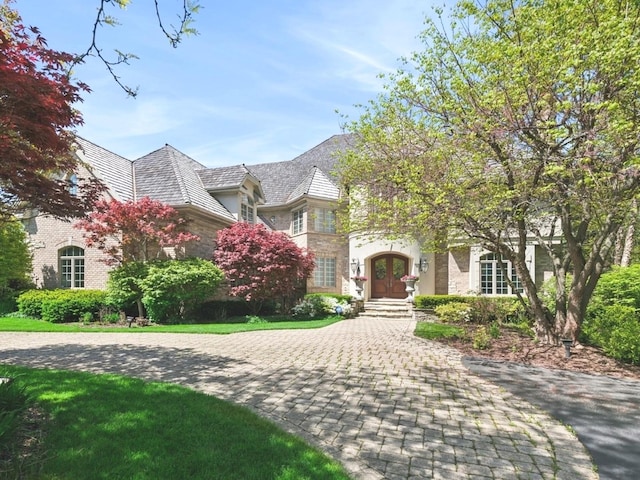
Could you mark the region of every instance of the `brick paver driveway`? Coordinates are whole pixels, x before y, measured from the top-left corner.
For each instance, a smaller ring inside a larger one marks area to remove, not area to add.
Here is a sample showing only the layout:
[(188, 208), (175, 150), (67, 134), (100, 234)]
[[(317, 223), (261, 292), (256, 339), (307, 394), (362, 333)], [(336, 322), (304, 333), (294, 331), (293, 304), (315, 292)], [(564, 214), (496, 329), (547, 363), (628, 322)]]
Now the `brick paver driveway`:
[(456, 351), (413, 337), (414, 322), (405, 320), (361, 318), (341, 322), (320, 330), (251, 332), (228, 335), (214, 335), (115, 333), (78, 334), (0, 333), (0, 363), (118, 373), (140, 378), (178, 383), (248, 407), (319, 447), (343, 463), (355, 478), (370, 479), (488, 478), (505, 479), (596, 479), (587, 451), (567, 429), (545, 413), (493, 385), (468, 374)]

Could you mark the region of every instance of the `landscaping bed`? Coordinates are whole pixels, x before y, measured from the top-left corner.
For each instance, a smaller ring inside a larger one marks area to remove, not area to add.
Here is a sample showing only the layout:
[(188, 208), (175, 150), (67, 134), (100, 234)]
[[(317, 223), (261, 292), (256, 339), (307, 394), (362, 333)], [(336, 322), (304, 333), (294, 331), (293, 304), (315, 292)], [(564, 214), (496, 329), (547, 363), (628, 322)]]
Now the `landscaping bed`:
[(571, 348), (571, 358), (565, 358), (565, 350), (563, 346), (553, 346), (537, 344), (531, 337), (518, 330), (502, 326), (498, 337), (490, 339), (486, 349), (477, 349), (473, 347), (473, 341), (478, 325), (472, 325), (456, 324), (455, 326), (466, 331), (462, 337), (446, 338), (441, 338), (437, 340), (461, 351), (464, 355), (502, 361), (517, 362), (546, 368), (568, 370), (599, 375), (606, 375), (640, 380), (640, 366), (621, 363), (604, 355), (601, 349), (590, 346), (582, 345)]

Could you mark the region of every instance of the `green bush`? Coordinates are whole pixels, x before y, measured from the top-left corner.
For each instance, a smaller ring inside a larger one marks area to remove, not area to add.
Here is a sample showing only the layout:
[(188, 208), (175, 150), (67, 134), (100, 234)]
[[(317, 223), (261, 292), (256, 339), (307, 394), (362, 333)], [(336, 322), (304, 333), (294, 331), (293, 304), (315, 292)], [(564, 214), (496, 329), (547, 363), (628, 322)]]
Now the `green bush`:
[(468, 303), (471, 307), (471, 321), (477, 323), (483, 323), (488, 324), (494, 322), (502, 323), (513, 320), (524, 314), (524, 309), (517, 298), (509, 297), (494, 297), (478, 296), (469, 298)]
[(18, 311), (23, 314), (29, 317), (38, 318), (42, 318), (42, 306), (43, 302), (50, 294), (51, 290), (29, 290), (19, 295), (17, 301)]
[(18, 304), (19, 312), (27, 316), (38, 318), (54, 323), (72, 322), (77, 321), (89, 314), (93, 318), (99, 318), (100, 313), (106, 305), (106, 292), (98, 290), (86, 290), (82, 289), (74, 290), (61, 289), (59, 290), (32, 290), (25, 292), (18, 297)]
[(338, 301), (338, 303), (350, 303), (352, 299), (351, 295), (336, 294), (330, 293), (312, 293), (304, 295), (304, 299), (317, 297), (332, 298)]
[(294, 318), (312, 319), (321, 317), (331, 313), (328, 308), (328, 306), (325, 301), (325, 297), (317, 295), (310, 295), (312, 296), (307, 296), (299, 303), (292, 308), (292, 314)]
[[(15, 433), (22, 421), (22, 416), (31, 403), (31, 399), (26, 392), (25, 387), (19, 381), (19, 379), (11, 379), (0, 384), (0, 457), (13, 443)], [(7, 378), (4, 374), (0, 373), (0, 377)]]
[(637, 310), (631, 306), (613, 304), (615, 305), (600, 306), (596, 309), (592, 310), (590, 315), (585, 321), (583, 327), (583, 336), (587, 342), (601, 347), (606, 354), (618, 360), (636, 364), (640, 363), (640, 317)]
[(41, 318), (46, 321), (53, 323), (62, 323), (79, 321), (88, 318), (99, 318), (100, 311), (105, 307), (106, 301), (106, 292), (98, 290), (51, 290), (42, 303), (42, 313)]
[(415, 308), (420, 309), (434, 309), (438, 306), (450, 303), (464, 303), (475, 297), (455, 295), (417, 295), (414, 299)]
[(629, 267), (615, 267), (602, 275), (594, 292), (592, 304), (596, 307), (598, 304), (611, 305), (616, 304), (630, 306), (640, 311), (640, 263)]
[(308, 294), (296, 305), (292, 308), (291, 312), (294, 318), (305, 319), (312, 319), (324, 317), (338, 312), (338, 306), (341, 315), (348, 317), (352, 316), (353, 312), (350, 302), (351, 300), (351, 295), (325, 294)]
[(490, 334), (486, 325), (481, 325), (483, 326), (478, 327), (473, 336), (472, 343), (473, 348), (477, 350), (484, 350), (490, 347), (491, 339)]
[(443, 323), (451, 323), (468, 322), (471, 318), (471, 307), (468, 303), (462, 302), (453, 302), (439, 305), (435, 309), (435, 313)]
[(161, 323), (177, 323), (184, 322), (187, 316), (202, 302), (213, 295), (224, 277), (222, 271), (210, 261), (196, 258), (185, 260), (172, 260), (152, 263), (149, 267), (148, 275), (140, 283), (143, 293), (142, 301), (150, 317), (155, 321)]

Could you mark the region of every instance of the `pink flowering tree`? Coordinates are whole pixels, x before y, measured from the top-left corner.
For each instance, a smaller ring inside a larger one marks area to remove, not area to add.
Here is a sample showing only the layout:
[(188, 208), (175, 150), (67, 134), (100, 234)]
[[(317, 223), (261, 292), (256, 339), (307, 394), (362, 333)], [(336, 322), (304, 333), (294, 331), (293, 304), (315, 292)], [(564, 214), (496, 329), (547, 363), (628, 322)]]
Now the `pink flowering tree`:
[(218, 232), (216, 249), (214, 253), (214, 261), (224, 271), (226, 278), (231, 284), (230, 295), (243, 298), (250, 304), (251, 310), (254, 314), (258, 313), (267, 299), (282, 299), (285, 304), (294, 297), (312, 273), (315, 267), (314, 255), (305, 249), (298, 247), (285, 233), (268, 231), (263, 225), (240, 222)]

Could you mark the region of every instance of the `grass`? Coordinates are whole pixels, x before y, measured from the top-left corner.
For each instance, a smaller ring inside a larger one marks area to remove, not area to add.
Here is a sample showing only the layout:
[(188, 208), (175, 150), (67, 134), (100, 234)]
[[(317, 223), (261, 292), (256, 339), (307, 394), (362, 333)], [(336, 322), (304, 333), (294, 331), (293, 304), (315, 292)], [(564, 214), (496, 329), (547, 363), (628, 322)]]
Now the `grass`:
[(12, 476), (7, 472), (0, 472), (0, 478), (33, 478), (45, 480), (119, 479), (156, 480), (185, 478), (192, 479), (269, 479), (282, 480), (305, 479), (349, 479), (348, 475), (339, 464), (297, 438), (288, 434), (246, 409), (176, 385), (138, 380), (122, 376), (4, 366), (2, 375), (19, 376), (29, 394), (44, 411), (49, 419), (44, 426), (45, 435), (35, 464), (21, 466), (21, 477)]
[(421, 338), (433, 340), (440, 338), (463, 338), (465, 334), (464, 329), (453, 325), (440, 323), (424, 322), (418, 322), (416, 326), (414, 334)]
[(281, 317), (264, 323), (246, 323), (244, 317), (231, 320), (227, 323), (195, 324), (167, 325), (155, 325), (143, 327), (126, 327), (91, 325), (85, 325), (81, 323), (71, 324), (57, 324), (35, 319), (6, 316), (0, 318), (0, 331), (41, 332), (133, 332), (146, 333), (156, 332), (165, 333), (227, 334), (241, 332), (261, 330), (294, 329), (304, 329), (321, 328), (340, 321), (342, 317), (334, 315), (320, 320), (305, 320), (301, 321), (285, 320)]

